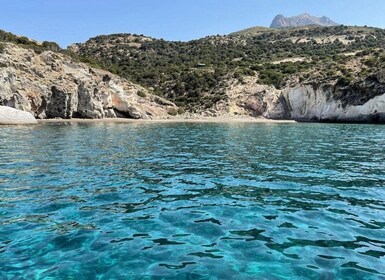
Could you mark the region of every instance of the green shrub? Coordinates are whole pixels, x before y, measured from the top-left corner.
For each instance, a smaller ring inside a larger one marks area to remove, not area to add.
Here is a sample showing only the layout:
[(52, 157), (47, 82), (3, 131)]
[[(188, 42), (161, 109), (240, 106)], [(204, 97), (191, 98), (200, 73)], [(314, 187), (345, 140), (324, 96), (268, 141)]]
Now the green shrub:
[(144, 98), (147, 96), (145, 92), (141, 90), (140, 89), (137, 93), (138, 96)]
[(185, 112), (185, 110), (184, 109), (180, 107), (180, 109), (179, 107), (177, 113), (180, 114), (184, 114)]
[(176, 108), (173, 108), (169, 109), (167, 113), (172, 116), (174, 116), (178, 115), (178, 110)]
[(337, 81), (337, 84), (344, 86), (346, 86), (350, 84), (353, 80), (353, 77), (349, 76), (342, 76), (344, 77), (340, 77)]
[(372, 57), (370, 58), (365, 61), (364, 62), (365, 65), (369, 67), (374, 67), (376, 65), (377, 59), (376, 59)]
[(46, 50), (47, 50), (55, 52), (59, 52), (61, 49), (59, 45), (57, 44), (58, 43), (45, 41), (42, 43), (42, 47)]
[(23, 37), (18, 37), (16, 38), (16, 42), (17, 44), (30, 45), (31, 43), (31, 42), (27, 37), (21, 36)]

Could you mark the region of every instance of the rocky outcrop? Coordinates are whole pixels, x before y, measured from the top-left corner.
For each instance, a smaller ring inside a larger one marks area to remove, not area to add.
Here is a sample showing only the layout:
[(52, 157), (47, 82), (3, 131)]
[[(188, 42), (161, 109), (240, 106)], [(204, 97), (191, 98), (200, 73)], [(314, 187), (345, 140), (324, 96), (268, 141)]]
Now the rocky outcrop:
[(308, 26), (312, 25), (321, 26), (334, 26), (339, 25), (327, 17), (315, 17), (305, 13), (298, 16), (290, 17), (286, 17), (282, 15), (277, 15), (274, 19), (270, 26), (270, 28), (276, 28), (276, 29), (293, 27)]
[(230, 114), (260, 116), (271, 119), (290, 119), (300, 121), (341, 122), (385, 123), (385, 74), (381, 72), (362, 81), (351, 84), (342, 84), (337, 81), (331, 82), (315, 81), (311, 83), (300, 84), (279, 90), (271, 86), (259, 85), (257, 78), (246, 80), (244, 84), (239, 84), (229, 88), (227, 92), (228, 100), (226, 104), (222, 103), (221, 112), (227, 112)]
[(22, 125), (37, 124), (37, 122), (33, 115), (30, 113), (4, 106), (0, 106), (0, 125), (17, 125), (21, 124)]
[(4, 49), (0, 54), (0, 104), (31, 113), (37, 118), (41, 119), (50, 118), (92, 118), (96, 119), (121, 117), (138, 119), (159, 118), (166, 117), (170, 110), (176, 111), (176, 107), (173, 103), (153, 95), (144, 88), (103, 70), (92, 68), (85, 64), (76, 62), (70, 57), (66, 55), (49, 51), (38, 54), (32, 50), (23, 48), (7, 42)]
[(375, 77), (371, 77), (360, 83), (351, 85), (327, 84), (320, 85), (310, 84), (301, 85), (284, 90), (282, 94), (282, 100), (287, 108), (287, 114), (289, 118), (302, 121), (340, 122), (358, 122), (385, 123), (385, 84), (381, 83)]
[(226, 98), (215, 104), (213, 108), (201, 112), (202, 115), (209, 116), (234, 116), (238, 115), (260, 117), (275, 119), (284, 119), (288, 117), (286, 109), (284, 107), (286, 102), (281, 102), (282, 96), (281, 91), (272, 86), (258, 84), (258, 76), (255, 77), (246, 77), (242, 83), (240, 83), (236, 80), (230, 80), (226, 86), (225, 95), (226, 93)]

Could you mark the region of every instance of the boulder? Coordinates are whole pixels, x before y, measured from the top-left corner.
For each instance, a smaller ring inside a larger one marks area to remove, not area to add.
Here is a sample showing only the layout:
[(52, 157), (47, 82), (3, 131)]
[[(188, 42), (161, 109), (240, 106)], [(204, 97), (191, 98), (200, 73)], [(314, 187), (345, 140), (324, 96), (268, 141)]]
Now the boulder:
[(21, 125), (32, 124), (38, 124), (37, 120), (34, 117), (31, 113), (15, 109), (10, 107), (4, 106), (0, 106), (0, 125), (16, 125), (23, 124)]

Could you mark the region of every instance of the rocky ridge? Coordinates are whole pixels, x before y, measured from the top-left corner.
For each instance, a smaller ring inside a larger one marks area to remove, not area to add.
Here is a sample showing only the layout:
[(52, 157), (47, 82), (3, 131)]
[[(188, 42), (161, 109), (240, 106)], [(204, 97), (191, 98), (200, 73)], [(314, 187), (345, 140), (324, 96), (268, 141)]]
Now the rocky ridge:
[(338, 24), (327, 17), (323, 16), (324, 17), (315, 17), (310, 15), (306, 13), (300, 15), (292, 17), (286, 17), (283, 15), (277, 15), (272, 22), (270, 26), (270, 28), (281, 29), (279, 28), (284, 28), (297, 27), (314, 25), (319, 26), (334, 26), (338, 25)]
[(0, 55), (0, 105), (11, 107), (31, 113), (37, 118), (41, 119), (50, 118), (97, 118), (95, 119), (121, 117), (139, 119), (159, 118), (167, 116), (170, 111), (175, 112), (177, 107), (173, 103), (152, 94), (145, 88), (103, 70), (92, 68), (83, 63), (76, 62), (70, 57), (60, 53), (49, 51), (38, 53), (31, 49), (21, 47), (11, 43), (6, 43)]

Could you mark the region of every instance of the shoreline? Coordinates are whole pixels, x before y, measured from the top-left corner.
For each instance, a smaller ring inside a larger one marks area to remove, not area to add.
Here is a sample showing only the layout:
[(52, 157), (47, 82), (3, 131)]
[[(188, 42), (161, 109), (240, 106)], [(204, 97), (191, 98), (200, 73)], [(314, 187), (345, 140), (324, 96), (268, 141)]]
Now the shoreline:
[(176, 118), (160, 119), (138, 119), (116, 118), (94, 119), (82, 119), (78, 118), (68, 119), (38, 119), (38, 124), (71, 123), (267, 123), (265, 124), (272, 123), (298, 123), (293, 120), (275, 120), (263, 118), (256, 118), (252, 117), (244, 116), (241, 117), (211, 117), (189, 118)]

